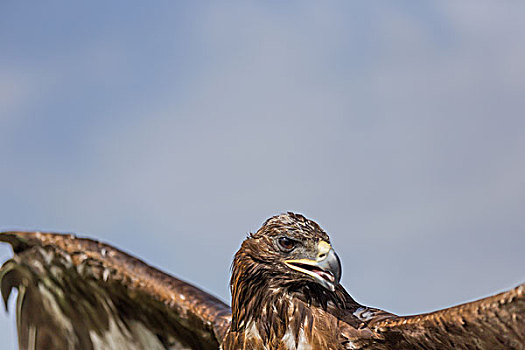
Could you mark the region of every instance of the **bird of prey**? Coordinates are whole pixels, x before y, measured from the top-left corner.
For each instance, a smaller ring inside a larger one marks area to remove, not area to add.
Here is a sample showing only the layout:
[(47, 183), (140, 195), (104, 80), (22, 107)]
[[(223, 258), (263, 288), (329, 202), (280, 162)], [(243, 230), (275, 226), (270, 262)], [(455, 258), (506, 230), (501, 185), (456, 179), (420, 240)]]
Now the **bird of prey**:
[(328, 236), (318, 224), (298, 214), (286, 213), (269, 218), (259, 230), (246, 238), (234, 258), (231, 281), (232, 307), (196, 287), (162, 272), (119, 250), (103, 243), (70, 235), (34, 232), (7, 232), (0, 235), (0, 240), (13, 246), (14, 257), (6, 262), (0, 270), (1, 290), (6, 305), (13, 287), (18, 289), (16, 315), (20, 349), (281, 349), (285, 350), (350, 349), (525, 349), (525, 284), (498, 295), (431, 313), (411, 316), (397, 316), (388, 312), (361, 305), (352, 298), (340, 284), (341, 265)]

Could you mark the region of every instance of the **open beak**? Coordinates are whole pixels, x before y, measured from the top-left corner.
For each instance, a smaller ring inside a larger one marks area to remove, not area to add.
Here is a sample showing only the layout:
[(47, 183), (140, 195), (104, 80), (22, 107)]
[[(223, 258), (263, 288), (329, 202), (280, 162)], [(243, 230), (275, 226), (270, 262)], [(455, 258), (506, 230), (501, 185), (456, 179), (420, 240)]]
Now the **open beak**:
[(284, 262), (290, 268), (308, 275), (312, 277), (315, 281), (330, 291), (334, 291), (340, 280), (341, 274), (341, 264), (339, 258), (329, 243), (323, 241), (319, 241), (317, 249), (317, 256), (315, 260), (307, 259), (288, 260)]

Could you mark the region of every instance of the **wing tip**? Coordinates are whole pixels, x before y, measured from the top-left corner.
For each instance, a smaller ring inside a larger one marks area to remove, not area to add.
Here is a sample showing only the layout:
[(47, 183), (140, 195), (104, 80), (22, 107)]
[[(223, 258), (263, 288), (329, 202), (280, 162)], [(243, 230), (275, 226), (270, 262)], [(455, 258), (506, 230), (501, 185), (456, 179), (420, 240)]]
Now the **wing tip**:
[(27, 232), (15, 231), (8, 231), (4, 232), (0, 232), (0, 242), (2, 242), (10, 244), (15, 252), (22, 250), (27, 247), (28, 244), (27, 239)]
[(5, 231), (0, 233), (0, 242), (9, 243), (12, 247), (14, 252), (17, 253), (27, 249), (34, 246), (40, 246), (48, 244), (53, 241), (60, 239), (69, 239), (76, 238), (75, 234), (69, 233), (56, 233), (37, 231)]

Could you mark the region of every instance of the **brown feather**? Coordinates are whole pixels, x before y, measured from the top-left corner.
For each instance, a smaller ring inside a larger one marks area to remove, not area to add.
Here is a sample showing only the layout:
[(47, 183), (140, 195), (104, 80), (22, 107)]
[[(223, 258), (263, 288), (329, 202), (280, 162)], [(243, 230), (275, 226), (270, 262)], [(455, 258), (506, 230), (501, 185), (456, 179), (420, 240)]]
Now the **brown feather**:
[(525, 349), (525, 283), (509, 291), (483, 299), (427, 314), (394, 318), (373, 323), (372, 329), (383, 335), (388, 342), (397, 349), (503, 349)]
[[(270, 218), (258, 232), (249, 236), (243, 243), (234, 259), (231, 283), (232, 299), (232, 327), (223, 344), (224, 349), (296, 349), (303, 337), (311, 349), (488, 349), (525, 349), (525, 284), (513, 290), (490, 298), (425, 315), (399, 317), (388, 312), (363, 306), (354, 301), (341, 285), (333, 293), (307, 280), (293, 280), (273, 253), (272, 238), (285, 234), (296, 239), (329, 241), (328, 237), (317, 224), (297, 214), (290, 213)], [(289, 342), (287, 331), (293, 336), (293, 343)]]
[(283, 262), (286, 254), (276, 248), (276, 239), (284, 234), (302, 244), (303, 252), (311, 252), (320, 240), (329, 242), (329, 237), (318, 224), (298, 214), (288, 213), (269, 218), (256, 233), (248, 236), (234, 258), (231, 280), (232, 308), (194, 286), (163, 273), (108, 245), (70, 235), (18, 232), (0, 233), (0, 240), (11, 244), (16, 255), (0, 269), (0, 288), (6, 305), (12, 288), (18, 288), (17, 309), (17, 323), (20, 349), (89, 349), (102, 348), (143, 349), (217, 349), (220, 345), (223, 350), (254, 349), (286, 350), (308, 348), (312, 350), (337, 349), (525, 349), (525, 284), (510, 291), (474, 302), (427, 314), (402, 317), (381, 310), (359, 305), (340, 284), (332, 291), (317, 284), (309, 277), (287, 267)]
[(20, 347), (26, 349), (36, 342), (36, 349), (91, 349), (96, 347), (95, 333), (101, 338), (112, 331), (111, 327), (117, 327), (114, 337), (118, 336), (120, 342), (127, 341), (138, 349), (148, 348), (148, 341), (135, 338), (138, 328), (151, 337), (150, 342), (158, 343), (164, 347), (207, 349), (217, 349), (229, 325), (230, 315), (229, 307), (217, 299), (187, 283), (172, 277), (110, 246), (91, 240), (77, 238), (73, 236), (33, 232), (9, 232), (0, 235), (0, 240), (11, 244), (16, 254), (14, 258), (5, 263), (0, 274), (2, 294), (6, 302), (12, 288), (19, 288), (18, 307), (18, 324)]

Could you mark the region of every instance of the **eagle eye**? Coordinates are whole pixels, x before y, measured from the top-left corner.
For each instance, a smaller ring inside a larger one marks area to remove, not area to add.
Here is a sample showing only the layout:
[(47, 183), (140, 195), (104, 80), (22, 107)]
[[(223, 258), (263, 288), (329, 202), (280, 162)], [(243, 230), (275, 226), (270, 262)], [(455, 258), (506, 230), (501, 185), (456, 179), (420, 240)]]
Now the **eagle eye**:
[(290, 251), (295, 247), (296, 243), (295, 241), (287, 237), (280, 237), (278, 240), (279, 245), (282, 250), (286, 251)]

